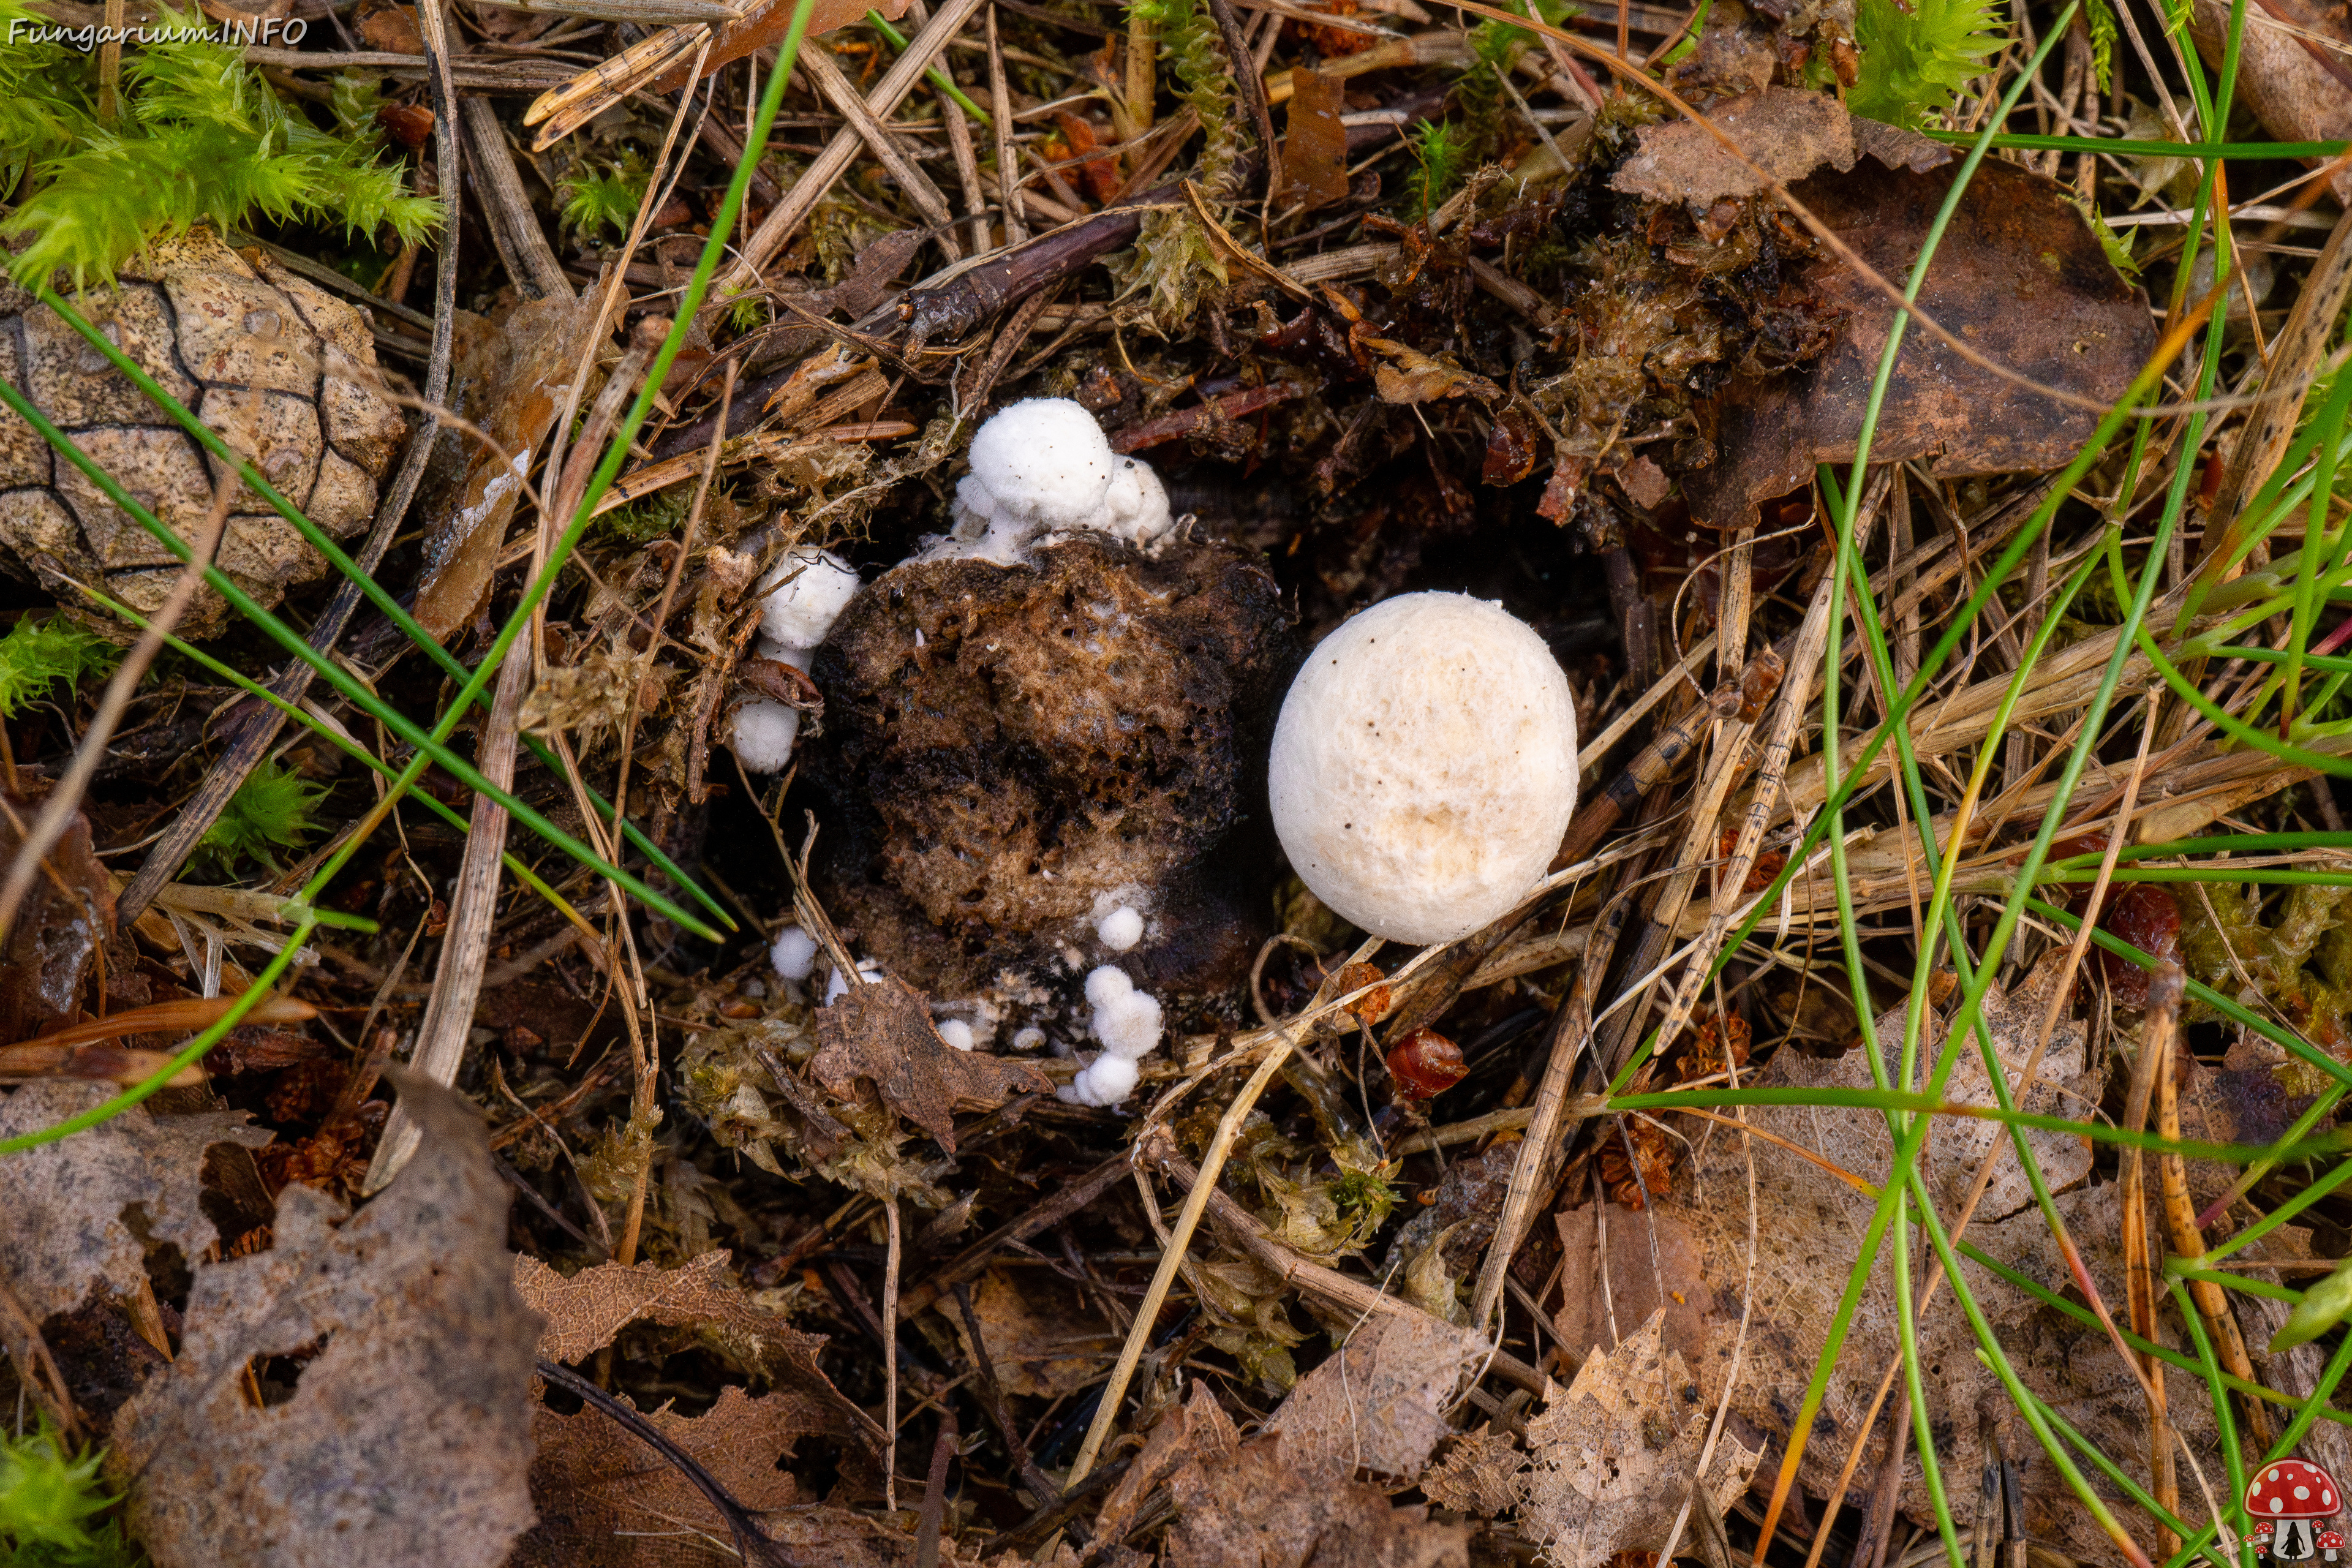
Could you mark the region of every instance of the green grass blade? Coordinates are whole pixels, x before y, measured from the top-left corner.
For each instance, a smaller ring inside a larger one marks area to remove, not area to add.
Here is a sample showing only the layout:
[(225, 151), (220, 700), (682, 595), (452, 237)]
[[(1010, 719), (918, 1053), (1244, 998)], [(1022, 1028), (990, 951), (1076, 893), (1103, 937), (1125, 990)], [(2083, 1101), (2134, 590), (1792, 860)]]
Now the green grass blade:
[[(218, 567), (206, 566), (203, 579), (236, 611), (310, 667), (340, 692), (416, 749), (417, 754), (402, 778), (411, 784), (426, 765), (437, 763), (461, 782), (503, 805), (514, 818), (583, 863), (615, 879), (634, 895), (690, 930), (717, 942), (719, 934), (627, 872), (608, 866), (591, 848), (561, 831), (538, 812), (491, 782), (443, 743), (446, 733), (429, 735), (259, 605)], [(58, 453), (79, 468), (115, 504), (184, 562), (193, 556), (190, 547), (136, 500), (13, 385), (0, 378), (0, 401), (29, 423)], [(324, 874), (303, 890), (302, 901), (312, 904), (329, 877)], [(349, 842), (329, 866), (338, 869), (356, 846)], [(453, 729), (457, 707), (444, 724)]]
[[(45, 287), (38, 297), (213, 456), (236, 470), (247, 484), (450, 677), (465, 687), (471, 673), (332, 538), (314, 524), (246, 459), (62, 298)], [(730, 913), (633, 824), (622, 817), (617, 825), (629, 842), (730, 931), (737, 928)], [(519, 737), (543, 767), (561, 777), (564, 773), (556, 756), (534, 735)], [(583, 784), (583, 792), (594, 810), (610, 824), (616, 816), (614, 805)], [(476, 704), (487, 715), (490, 706), (486, 695), (476, 689)], [(711, 935), (708, 928), (687, 923), (699, 934)]]

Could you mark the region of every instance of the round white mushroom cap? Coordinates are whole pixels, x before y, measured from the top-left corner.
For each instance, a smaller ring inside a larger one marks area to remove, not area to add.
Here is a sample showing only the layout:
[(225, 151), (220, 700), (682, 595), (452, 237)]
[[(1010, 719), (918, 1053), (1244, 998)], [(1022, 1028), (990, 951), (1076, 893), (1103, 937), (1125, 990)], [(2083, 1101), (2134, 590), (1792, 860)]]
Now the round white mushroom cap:
[(803, 982), (812, 973), (819, 949), (816, 940), (795, 924), (787, 924), (779, 933), (772, 948), (772, 963), (775, 973), (782, 978)]
[(1139, 1080), (1139, 1070), (1134, 1061), (1107, 1050), (1057, 1091), (1057, 1098), (1067, 1103), (1101, 1108), (1115, 1106), (1126, 1099)]
[(1326, 905), (1367, 931), (1401, 942), (1452, 941), (1507, 912), (1546, 872), (1576, 805), (1578, 742), (1573, 701), (1565, 677), (1539, 636), (1497, 605), (1451, 593), (1420, 593), (1386, 600), (1345, 623), (1318, 645), (1291, 687), (1277, 722), (1268, 772), (1274, 825), (1295, 871)]
[(1133, 908), (1122, 905), (1106, 913), (1097, 921), (1096, 931), (1098, 941), (1107, 948), (1115, 952), (1126, 952), (1133, 949), (1143, 937), (1145, 926), (1142, 915)]
[(1148, 1054), (1158, 1045), (1162, 1026), (1162, 1009), (1156, 999), (1135, 989), (1129, 976), (1115, 966), (1104, 965), (1090, 972), (1085, 984), (1086, 994), (1093, 1006), (1092, 1029), (1108, 1054), (1135, 1060)]
[(789, 762), (801, 723), (801, 711), (786, 704), (759, 700), (744, 702), (734, 710), (730, 745), (749, 773), (772, 773), (781, 771)]
[(950, 1018), (940, 1022), (936, 1028), (943, 1042), (954, 1049), (968, 1052), (974, 1048), (975, 1037), (971, 1024), (962, 1019)]
[(792, 548), (761, 577), (758, 591), (762, 597), (761, 635), (786, 648), (812, 649), (820, 645), (861, 584), (856, 571), (832, 552), (803, 546)]
[(1047, 528), (1088, 526), (1095, 522), (1117, 461), (1098, 424), (1086, 409), (1068, 399), (1030, 399), (1013, 404), (987, 421), (975, 436), (971, 450), (971, 475), (988, 498), (984, 515), (1042, 524)]

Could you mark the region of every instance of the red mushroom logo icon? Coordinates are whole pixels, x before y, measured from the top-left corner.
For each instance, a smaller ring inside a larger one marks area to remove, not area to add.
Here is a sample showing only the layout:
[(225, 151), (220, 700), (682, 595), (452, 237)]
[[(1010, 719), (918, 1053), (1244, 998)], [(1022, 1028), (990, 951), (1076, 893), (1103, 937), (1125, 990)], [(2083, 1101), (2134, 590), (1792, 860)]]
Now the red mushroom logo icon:
[[(2272, 1524), (2271, 1554), (2281, 1563), (2306, 1562), (2317, 1556), (2321, 1545), (2315, 1522), (2332, 1518), (2343, 1503), (2335, 1479), (2320, 1468), (2298, 1459), (2281, 1459), (2267, 1466), (2249, 1483), (2245, 1501), (2247, 1511), (2255, 1520)], [(2330, 1530), (2338, 1549), (2342, 1539)]]
[(2345, 1545), (2343, 1534), (2336, 1528), (2329, 1528), (2320, 1533), (2318, 1542), (2325, 1562), (2333, 1563), (2338, 1561), (2338, 1554)]

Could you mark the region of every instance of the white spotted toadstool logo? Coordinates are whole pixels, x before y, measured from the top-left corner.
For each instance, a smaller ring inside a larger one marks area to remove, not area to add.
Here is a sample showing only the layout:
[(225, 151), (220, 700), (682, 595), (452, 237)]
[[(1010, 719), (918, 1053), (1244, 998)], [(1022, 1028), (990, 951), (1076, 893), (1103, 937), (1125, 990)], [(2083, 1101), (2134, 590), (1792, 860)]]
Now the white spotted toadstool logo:
[(2248, 1485), (2244, 1505), (2254, 1524), (2252, 1542), (2258, 1551), (2275, 1563), (2306, 1563), (2325, 1552), (2326, 1562), (2336, 1563), (2345, 1541), (2334, 1520), (2343, 1506), (2341, 1489), (2326, 1469), (2300, 1459), (2280, 1459), (2263, 1468)]

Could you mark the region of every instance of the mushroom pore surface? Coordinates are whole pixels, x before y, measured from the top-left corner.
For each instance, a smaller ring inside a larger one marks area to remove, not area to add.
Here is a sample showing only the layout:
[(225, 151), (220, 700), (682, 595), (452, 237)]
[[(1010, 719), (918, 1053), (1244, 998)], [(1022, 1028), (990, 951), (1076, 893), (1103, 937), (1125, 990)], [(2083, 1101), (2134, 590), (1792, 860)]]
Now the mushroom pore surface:
[(1456, 939), (1506, 913), (1545, 872), (1574, 810), (1578, 775), (1575, 712), (1567, 680), (1540, 636), (1497, 605), (1454, 593), (1415, 593), (1384, 601), (1338, 627), (1312, 652), (1290, 689), (1277, 721), (1268, 773), (1274, 826), (1296, 872), (1328, 907), (1370, 932), (1420, 944)]

